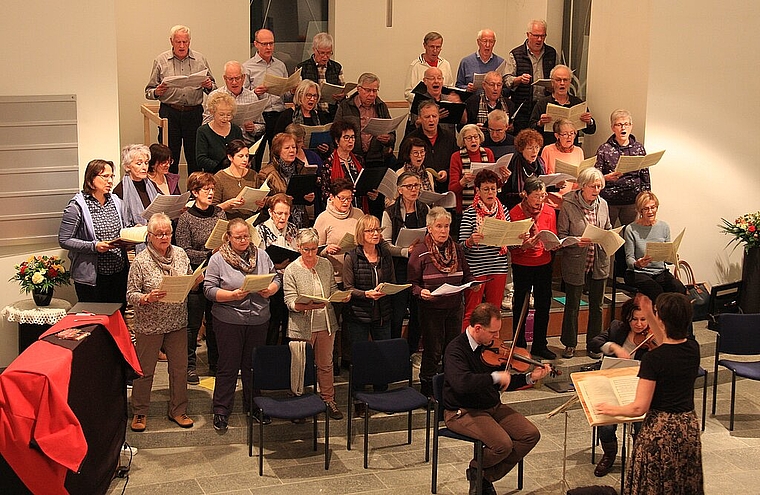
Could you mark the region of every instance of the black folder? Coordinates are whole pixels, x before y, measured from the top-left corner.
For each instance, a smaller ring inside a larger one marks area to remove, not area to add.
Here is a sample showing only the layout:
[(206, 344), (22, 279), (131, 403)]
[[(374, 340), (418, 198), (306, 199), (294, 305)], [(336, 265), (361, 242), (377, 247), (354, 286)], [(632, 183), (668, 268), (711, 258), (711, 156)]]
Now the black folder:
[(291, 177), (288, 183), (286, 193), (293, 198), (293, 203), (297, 205), (305, 205), (310, 204), (304, 198), (304, 196), (310, 193), (316, 193), (316, 188), (317, 178), (316, 174), (296, 174)]
[(278, 264), (281, 263), (287, 259), (288, 260), (293, 261), (300, 256), (300, 252), (291, 249), (276, 245), (269, 245), (265, 250), (274, 264)]
[(365, 167), (361, 171), (355, 184), (355, 196), (364, 196), (369, 192), (378, 188), (384, 177), (388, 169), (387, 167), (375, 167), (369, 168)]

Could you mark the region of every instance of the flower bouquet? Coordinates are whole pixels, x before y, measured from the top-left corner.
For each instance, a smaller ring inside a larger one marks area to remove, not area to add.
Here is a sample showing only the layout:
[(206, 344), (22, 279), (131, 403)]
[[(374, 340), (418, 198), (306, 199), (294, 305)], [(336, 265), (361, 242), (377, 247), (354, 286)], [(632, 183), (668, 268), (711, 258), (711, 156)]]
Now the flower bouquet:
[(722, 217), (722, 224), (718, 226), (724, 234), (734, 236), (729, 242), (729, 245), (733, 243), (737, 245), (744, 244), (745, 252), (754, 247), (760, 247), (760, 232), (757, 231), (760, 229), (760, 211), (743, 215), (731, 222)]
[[(45, 305), (49, 304), (55, 286), (66, 285), (70, 284), (71, 273), (66, 270), (60, 257), (56, 256), (42, 256), (36, 255), (29, 258), (20, 264), (15, 265), (16, 273), (9, 281), (18, 281), (22, 291), (27, 293), (32, 292), (35, 297), (35, 302), (39, 305)], [(38, 300), (39, 294), (43, 294), (46, 296)], [(43, 304), (45, 299), (47, 299), (47, 304)]]

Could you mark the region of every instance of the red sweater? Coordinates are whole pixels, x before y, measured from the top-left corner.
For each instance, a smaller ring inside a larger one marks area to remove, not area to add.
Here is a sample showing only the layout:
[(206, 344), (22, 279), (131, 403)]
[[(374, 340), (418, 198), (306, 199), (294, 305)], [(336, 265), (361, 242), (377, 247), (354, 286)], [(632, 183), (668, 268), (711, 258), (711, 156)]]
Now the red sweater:
[[(449, 189), (455, 193), (457, 202), (456, 207), (456, 212), (460, 214), (463, 210), (462, 202), (463, 196), (463, 187), (460, 183), (463, 173), (463, 166), (462, 159), (459, 149), (451, 155), (449, 171)], [(480, 150), (473, 153), (468, 151), (470, 162), (482, 162)], [(484, 148), (488, 159), (488, 163), (495, 163), (493, 152), (489, 148)], [(502, 184), (496, 184), (499, 186)]]
[[(551, 252), (544, 249), (543, 243), (539, 242), (535, 248), (510, 247), (511, 257), (512, 263), (523, 266), (541, 266), (551, 262)], [(531, 231), (531, 235), (535, 235), (538, 231), (548, 230), (557, 235), (556, 218), (556, 214), (553, 208), (544, 203), (541, 212), (538, 217), (536, 226)], [(523, 220), (529, 218), (523, 210), (520, 203), (513, 207), (509, 212), (511, 221)]]

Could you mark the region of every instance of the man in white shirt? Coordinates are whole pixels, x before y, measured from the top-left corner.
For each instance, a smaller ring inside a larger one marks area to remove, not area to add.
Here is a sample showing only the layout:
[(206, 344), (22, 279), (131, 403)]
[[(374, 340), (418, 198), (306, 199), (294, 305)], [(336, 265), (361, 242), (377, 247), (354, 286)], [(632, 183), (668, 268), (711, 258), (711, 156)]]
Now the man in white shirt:
[(411, 104), (415, 96), (412, 92), (413, 88), (423, 79), (425, 71), (429, 68), (434, 67), (440, 69), (443, 77), (443, 84), (447, 86), (454, 86), (455, 80), (449, 62), (440, 56), (443, 43), (443, 39), (442, 35), (436, 32), (430, 32), (425, 35), (423, 42), (423, 46), (424, 52), (416, 59), (412, 61), (407, 71), (404, 95), (405, 99)]

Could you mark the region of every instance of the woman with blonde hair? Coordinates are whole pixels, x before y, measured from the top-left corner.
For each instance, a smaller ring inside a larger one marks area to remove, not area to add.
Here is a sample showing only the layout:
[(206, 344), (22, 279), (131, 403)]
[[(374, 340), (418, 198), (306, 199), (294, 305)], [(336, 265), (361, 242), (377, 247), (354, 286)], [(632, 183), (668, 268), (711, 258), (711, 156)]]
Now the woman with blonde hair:
[[(243, 138), (242, 129), (231, 122), (236, 110), (236, 103), (232, 96), (223, 92), (216, 92), (208, 98), (206, 105), (207, 111), (212, 115), (212, 120), (198, 128), (196, 136), (196, 157), (198, 170), (214, 173), (228, 165), (227, 160), (226, 146), (234, 140)], [(188, 173), (196, 172), (188, 167)]]

